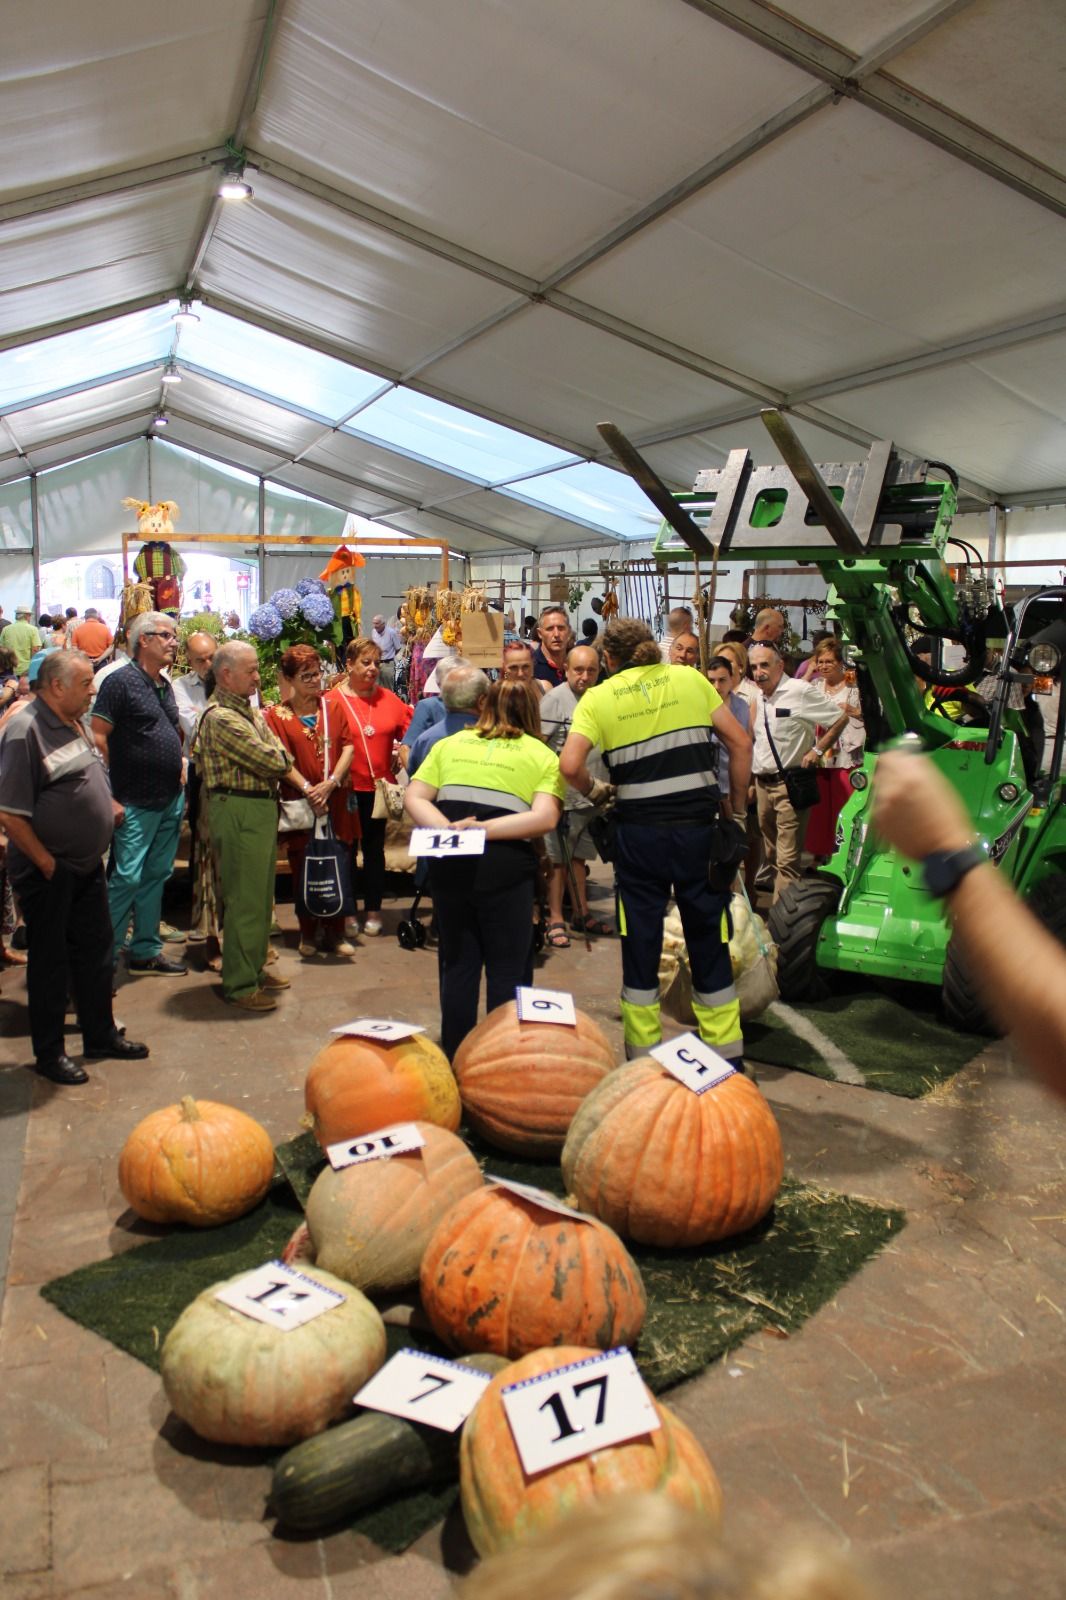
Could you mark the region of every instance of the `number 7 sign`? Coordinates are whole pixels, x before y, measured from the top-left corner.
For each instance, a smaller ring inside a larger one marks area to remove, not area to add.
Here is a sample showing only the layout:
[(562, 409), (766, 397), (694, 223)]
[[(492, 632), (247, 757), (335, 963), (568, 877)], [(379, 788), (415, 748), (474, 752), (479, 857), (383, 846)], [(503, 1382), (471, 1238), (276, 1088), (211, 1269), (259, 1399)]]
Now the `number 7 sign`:
[(524, 1470), (529, 1476), (658, 1429), (662, 1425), (630, 1351), (617, 1349), (505, 1387), (501, 1398)]

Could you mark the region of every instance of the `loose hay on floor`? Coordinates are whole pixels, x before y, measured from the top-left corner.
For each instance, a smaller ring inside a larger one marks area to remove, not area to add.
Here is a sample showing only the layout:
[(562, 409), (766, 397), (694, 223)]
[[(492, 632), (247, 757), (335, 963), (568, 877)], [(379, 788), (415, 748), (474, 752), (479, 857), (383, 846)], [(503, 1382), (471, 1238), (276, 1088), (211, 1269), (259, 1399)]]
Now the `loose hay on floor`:
[[(858, 1072), (843, 1081), (859, 1081), (867, 1088), (911, 1098), (921, 1098), (954, 1076), (988, 1045), (987, 1037), (955, 1030), (940, 1016), (939, 990), (922, 984), (872, 989), (865, 980), (833, 974), (834, 993), (824, 999), (793, 1001), (779, 1012), (772, 1008), (744, 1028), (746, 1055), (755, 1062), (800, 1070), (832, 1081), (841, 1081), (842, 1074), (833, 1064), (832, 1057), (842, 1055)], [(788, 1010), (796, 1012), (807, 1025), (801, 1038), (788, 1024)], [(820, 1032), (828, 1047), (823, 1053), (815, 1042)]]

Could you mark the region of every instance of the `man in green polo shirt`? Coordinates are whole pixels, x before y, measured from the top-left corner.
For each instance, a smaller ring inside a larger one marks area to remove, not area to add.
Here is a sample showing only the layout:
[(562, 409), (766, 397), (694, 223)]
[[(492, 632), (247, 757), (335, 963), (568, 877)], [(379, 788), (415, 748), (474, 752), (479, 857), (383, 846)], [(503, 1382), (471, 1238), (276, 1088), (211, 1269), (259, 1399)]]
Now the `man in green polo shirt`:
[(31, 656), (40, 648), (40, 638), (38, 629), (33, 626), (31, 619), (32, 614), (29, 606), (17, 606), (15, 610), (15, 621), (7, 624), (0, 633), (0, 647), (12, 650), (16, 658), (16, 672), (20, 676), (26, 673)]

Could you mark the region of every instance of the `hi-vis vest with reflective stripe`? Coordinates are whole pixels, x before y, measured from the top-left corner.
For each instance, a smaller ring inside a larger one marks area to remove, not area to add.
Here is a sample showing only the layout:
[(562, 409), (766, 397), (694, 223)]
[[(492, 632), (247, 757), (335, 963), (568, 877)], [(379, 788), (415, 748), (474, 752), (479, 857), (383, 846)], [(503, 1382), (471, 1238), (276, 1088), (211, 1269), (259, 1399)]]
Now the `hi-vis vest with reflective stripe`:
[(722, 702), (714, 688), (694, 668), (661, 664), (626, 668), (586, 692), (579, 701), (572, 719), (572, 731), (586, 737), (603, 752), (616, 790), (616, 806), (621, 820), (663, 823), (708, 818), (718, 803), (716, 748), (712, 740), (711, 718)]
[(562, 800), (565, 788), (559, 772), (558, 758), (540, 741), (526, 734), (515, 738), (484, 739), (472, 730), (463, 730), (434, 744), (416, 774), (417, 780), (437, 789), (436, 802), (444, 815), (454, 819), (470, 815), (482, 818), (530, 809), (535, 793), (547, 792)]

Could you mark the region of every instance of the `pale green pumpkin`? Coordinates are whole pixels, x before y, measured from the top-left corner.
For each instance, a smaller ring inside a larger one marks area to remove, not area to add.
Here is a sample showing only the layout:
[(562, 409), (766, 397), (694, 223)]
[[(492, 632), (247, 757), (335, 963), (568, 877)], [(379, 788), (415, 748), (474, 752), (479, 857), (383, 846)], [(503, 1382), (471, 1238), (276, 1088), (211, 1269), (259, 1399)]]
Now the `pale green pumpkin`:
[(284, 1331), (247, 1316), (214, 1298), (223, 1281), (206, 1289), (186, 1308), (164, 1341), (160, 1368), (167, 1397), (174, 1412), (202, 1437), (220, 1443), (253, 1446), (284, 1446), (317, 1434), (349, 1409), (353, 1395), (385, 1361), (386, 1332), (379, 1312), (358, 1290), (316, 1267), (300, 1264), (304, 1275), (346, 1296), (342, 1302), (303, 1326)]

